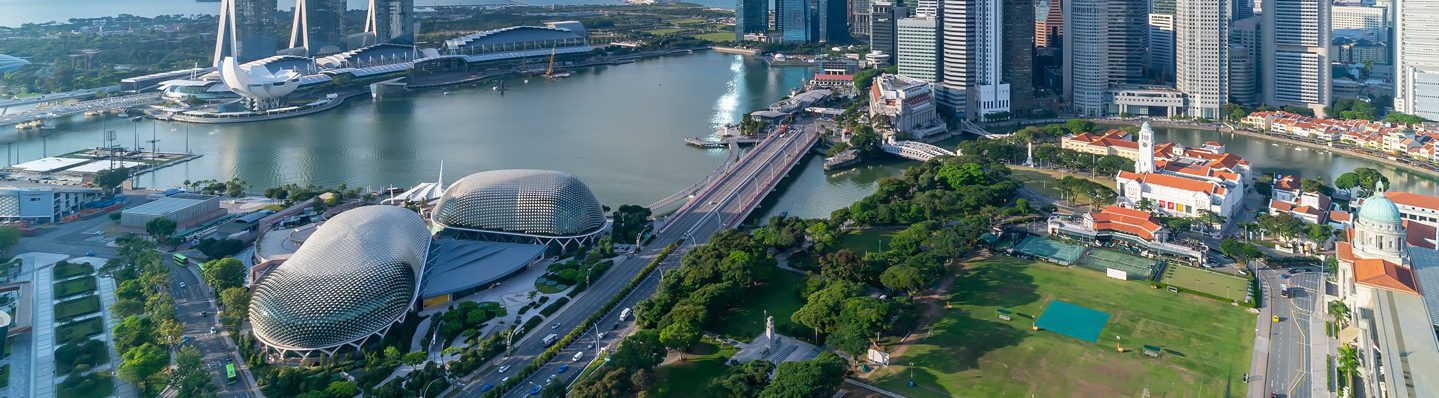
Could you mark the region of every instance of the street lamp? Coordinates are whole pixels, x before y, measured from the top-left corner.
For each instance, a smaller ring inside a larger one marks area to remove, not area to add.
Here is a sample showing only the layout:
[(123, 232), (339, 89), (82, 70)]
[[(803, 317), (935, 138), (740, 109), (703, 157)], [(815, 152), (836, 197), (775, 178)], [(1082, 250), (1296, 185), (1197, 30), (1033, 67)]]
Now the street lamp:
[(436, 379), (431, 381), (424, 386), (421, 391), (421, 398), (423, 398), (426, 396), (426, 392), (432, 383), (439, 381), (447, 379), (443, 377), (442, 378)]

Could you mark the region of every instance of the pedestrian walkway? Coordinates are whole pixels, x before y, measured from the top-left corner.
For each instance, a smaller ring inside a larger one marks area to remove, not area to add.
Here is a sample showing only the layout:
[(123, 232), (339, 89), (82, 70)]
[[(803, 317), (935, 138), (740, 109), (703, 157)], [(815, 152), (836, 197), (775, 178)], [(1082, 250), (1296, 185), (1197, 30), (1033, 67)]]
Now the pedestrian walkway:
[(49, 253), (27, 253), (19, 256), (26, 264), (31, 264), (34, 275), (32, 282), (35, 299), (34, 324), (32, 331), (34, 353), (31, 357), (31, 397), (53, 397), (56, 393), (55, 388), (54, 325), (53, 312), (54, 308), (53, 285), (53, 272), (51, 266), (66, 257), (62, 255), (57, 258)]
[[(113, 375), (118, 373), (118, 366), (121, 357), (117, 351), (111, 334), (113, 329), (120, 321), (108, 310), (116, 301), (115, 292), (116, 288), (114, 279), (102, 276), (97, 283), (99, 290), (106, 327), (100, 336), (105, 342), (112, 358), (109, 367)], [(117, 377), (112, 379), (115, 387), (113, 396), (120, 398), (133, 398), (138, 396), (135, 385)]]
[(1248, 374), (1248, 397), (1263, 397), (1268, 369), (1271, 328), (1273, 323), (1271, 319), (1273, 306), (1269, 279), (1274, 277), (1274, 272), (1269, 269), (1258, 269), (1257, 275), (1260, 280), (1259, 284), (1261, 291), (1259, 295), (1261, 305), (1258, 309), (1259, 313), (1256, 322), (1254, 348), (1252, 356), (1251, 368)]

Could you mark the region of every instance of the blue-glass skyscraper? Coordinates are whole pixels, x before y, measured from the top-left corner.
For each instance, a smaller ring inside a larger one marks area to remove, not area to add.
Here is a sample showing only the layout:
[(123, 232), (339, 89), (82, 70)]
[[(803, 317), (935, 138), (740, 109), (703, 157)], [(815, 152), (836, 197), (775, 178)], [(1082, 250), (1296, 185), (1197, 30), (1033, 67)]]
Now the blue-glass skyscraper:
[(848, 21), (849, 17), (847, 0), (816, 0), (818, 4), (818, 41), (832, 43), (844, 43), (849, 41), (849, 30)]
[(769, 0), (738, 0), (736, 6), (736, 23), (735, 27), (736, 41), (743, 41), (744, 35), (748, 33), (761, 33), (766, 32), (768, 28)]
[(811, 43), (816, 41), (818, 30), (817, 19), (814, 14), (815, 10), (811, 0), (776, 0), (777, 16), (777, 27), (781, 32), (782, 42), (794, 42)]

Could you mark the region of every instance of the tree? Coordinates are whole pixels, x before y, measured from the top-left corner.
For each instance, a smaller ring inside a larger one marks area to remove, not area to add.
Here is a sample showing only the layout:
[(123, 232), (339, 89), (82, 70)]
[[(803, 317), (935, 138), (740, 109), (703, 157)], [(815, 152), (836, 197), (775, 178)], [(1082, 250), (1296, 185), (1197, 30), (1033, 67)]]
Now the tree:
[(882, 139), (870, 126), (860, 126), (851, 136), (849, 142), (850, 147), (854, 148), (862, 159), (867, 159), (882, 153)]
[(623, 398), (629, 395), (632, 388), (628, 369), (621, 368), (609, 370), (600, 377), (591, 377), (577, 384), (571, 393), (572, 398)]
[(130, 299), (119, 299), (112, 305), (111, 310), (114, 315), (120, 317), (127, 317), (144, 313), (144, 302), (142, 301)]
[(612, 362), (617, 366), (629, 369), (645, 369), (652, 368), (662, 361), (667, 351), (665, 345), (661, 342), (659, 332), (652, 329), (643, 329), (624, 339), (613, 356)]
[(787, 398), (828, 397), (834, 394), (842, 383), (848, 366), (846, 362), (833, 353), (825, 352), (814, 359), (806, 361), (787, 362), (777, 366), (773, 380), (761, 391), (760, 398)]
[(407, 365), (415, 366), (425, 362), (427, 355), (425, 352), (419, 351), (411, 352), (403, 355), (401, 362)]
[(705, 395), (710, 398), (757, 398), (769, 381), (769, 374), (774, 370), (775, 365), (768, 361), (759, 360), (747, 362), (730, 368), (723, 377), (713, 380), (705, 390)]
[(172, 235), (176, 232), (177, 224), (168, 218), (160, 217), (146, 222), (145, 227), (145, 232), (158, 242), (162, 242)]
[(1347, 325), (1348, 321), (1349, 308), (1347, 306), (1342, 300), (1335, 300), (1330, 302), (1327, 313), (1335, 320), (1336, 324)]
[(848, 353), (851, 357), (860, 358), (872, 344), (870, 338), (874, 336), (866, 333), (861, 328), (848, 325), (844, 325), (829, 335), (825, 341), (826, 345), (833, 347), (838, 350)]
[(1326, 114), (1331, 115), (1335, 115), (1342, 119), (1375, 120), (1377, 111), (1371, 103), (1355, 98), (1342, 98), (1335, 101), (1333, 105), (1326, 107)]
[(1346, 343), (1338, 349), (1338, 354), (1336, 368), (1343, 376), (1341, 380), (1344, 385), (1348, 385), (1359, 365), (1358, 352), (1356, 348)]
[(1065, 126), (1071, 133), (1076, 134), (1094, 131), (1098, 126), (1093, 122), (1088, 120), (1075, 118), (1077, 119), (1069, 119), (1065, 124)]
[(130, 178), (130, 169), (127, 167), (118, 167), (120, 168), (101, 170), (96, 173), (93, 180), (95, 185), (107, 193), (113, 193), (115, 189), (119, 187), (126, 180)]
[(857, 283), (845, 281), (831, 281), (822, 288), (810, 294), (807, 298), (805, 304), (791, 315), (791, 320), (821, 333), (825, 333), (833, 330), (841, 320), (839, 318), (845, 299), (859, 295), (862, 289)]
[(1393, 123), (1410, 125), (1423, 123), (1425, 119), (1421, 117), (1414, 115), (1397, 112), (1390, 112), (1384, 117), (1383, 121)]
[(179, 343), (184, 332), (183, 326), (177, 321), (171, 318), (165, 318), (160, 320), (158, 327), (156, 328), (156, 332), (163, 338), (166, 343), (172, 346)]
[(1385, 186), (1389, 186), (1389, 179), (1376, 169), (1361, 167), (1342, 174), (1335, 180), (1335, 187), (1347, 190), (1357, 190), (1361, 193), (1367, 193), (1376, 186), (1377, 183), (1383, 182)]
[(167, 367), (169, 360), (169, 353), (163, 348), (147, 343), (141, 345), (129, 348), (122, 356), (122, 361), (118, 369), (118, 374), (122, 379), (139, 384), (144, 389), (151, 376), (155, 375)]
[(355, 383), (347, 380), (332, 381), (326, 388), (325, 391), (332, 397), (352, 397), (359, 394), (359, 390)]
[(221, 258), (234, 255), (245, 249), (246, 244), (242, 241), (237, 239), (218, 239), (206, 238), (201, 240), (195, 247), (208, 258)]
[(651, 210), (643, 206), (625, 204), (620, 206), (613, 213), (613, 225), (612, 229), (616, 241), (624, 243), (634, 243), (639, 235), (650, 222), (649, 218), (652, 214)]
[(133, 347), (154, 342), (155, 327), (153, 322), (149, 317), (135, 316), (132, 315), (124, 319), (112, 329), (112, 338), (118, 352), (124, 352)]
[(204, 366), (202, 356), (197, 348), (190, 346), (180, 347), (175, 356), (176, 366), (172, 378), (172, 384), (177, 390), (179, 397), (186, 397), (213, 396), (218, 387), (212, 383), (212, 379)]
[(225, 258), (221, 259), (208, 261), (203, 268), (202, 275), (208, 285), (213, 289), (217, 291), (243, 286), (246, 274), (244, 265), (238, 259), (232, 258)]
[(21, 232), (19, 228), (14, 226), (0, 226), (0, 256), (8, 256), (9, 251), (19, 243), (21, 236)]
[(922, 271), (915, 267), (904, 265), (897, 265), (887, 268), (880, 276), (881, 284), (885, 287), (894, 290), (903, 291), (910, 295), (916, 294), (926, 286), (927, 281)]
[(1246, 264), (1251, 259), (1260, 258), (1264, 255), (1257, 247), (1249, 243), (1232, 240), (1222, 240), (1220, 246), (1220, 251), (1225, 255), (1235, 260), (1241, 264)]
[(660, 339), (665, 347), (678, 351), (682, 361), (683, 359), (685, 350), (697, 343), (701, 333), (694, 323), (686, 322), (676, 322), (665, 327), (660, 333)]
[(232, 313), (239, 315), (247, 314), (250, 295), (249, 291), (242, 287), (235, 287), (223, 290), (220, 294), (220, 302), (227, 314)]
[(874, 280), (878, 271), (873, 265), (868, 262), (859, 254), (847, 249), (842, 249), (832, 253), (828, 254), (820, 259), (821, 276), (863, 283)]

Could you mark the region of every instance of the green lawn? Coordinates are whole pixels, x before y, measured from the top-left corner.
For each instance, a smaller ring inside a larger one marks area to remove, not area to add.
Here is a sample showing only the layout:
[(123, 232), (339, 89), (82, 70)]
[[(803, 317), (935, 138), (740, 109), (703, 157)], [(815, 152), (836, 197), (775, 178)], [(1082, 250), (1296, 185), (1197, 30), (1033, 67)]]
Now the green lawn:
[(97, 335), (103, 332), (104, 328), (103, 317), (95, 317), (58, 326), (55, 330), (55, 336), (56, 344), (61, 344), (73, 340), (78, 340)]
[(726, 368), (725, 361), (736, 353), (737, 349), (729, 347), (722, 347), (708, 341), (704, 341), (691, 348), (685, 356), (685, 360), (656, 368), (656, 384), (648, 394), (649, 397), (664, 398), (706, 398), (705, 389), (712, 380), (724, 375)]
[[(1112, 280), (1101, 273), (1010, 258), (1001, 258), (972, 264), (951, 290), (950, 309), (933, 326), (936, 334), (892, 357), (893, 366), (881, 370), (871, 377), (883, 387), (916, 398), (960, 396), (1053, 397), (1204, 397), (1243, 396), (1246, 390), (1242, 378), (1249, 368), (1255, 318), (1238, 307), (1195, 296), (1177, 295), (1142, 284)], [(1111, 314), (1098, 345), (1049, 332), (1031, 330), (1033, 320), (1050, 300), (1063, 300)], [(1162, 346), (1165, 352), (1158, 359), (1145, 356), (1137, 349), (1143, 344)], [(1016, 315), (1012, 321), (997, 320), (996, 309), (1011, 309)], [(913, 374), (918, 387), (907, 387), (910, 361), (918, 364)], [(1128, 352), (1116, 353), (1114, 336), (1121, 336)]]
[(61, 282), (54, 284), (54, 297), (60, 298), (67, 297), (84, 293), (94, 292), (96, 289), (96, 278), (92, 277), (85, 277)]
[(1061, 197), (1061, 193), (1056, 189), (1057, 183), (1057, 179), (1050, 175), (1036, 171), (1026, 170), (1012, 170), (1012, 175), (1017, 179), (1033, 190), (1048, 197), (1057, 199)]
[(1232, 275), (1176, 264), (1171, 264), (1167, 268), (1160, 281), (1166, 284), (1215, 296), (1244, 302), (1250, 284), (1247, 279)]
[(710, 33), (706, 33), (693, 35), (692, 37), (699, 40), (714, 42), (730, 42), (735, 40), (735, 34), (732, 32), (714, 32)]
[(58, 280), (80, 275), (84, 275), (91, 274), (94, 270), (91, 265), (83, 263), (70, 263), (62, 261), (55, 264), (53, 268), (53, 275), (54, 279)]
[(706, 19), (702, 18), (685, 18), (687, 19), (682, 19), (670, 21), (672, 24), (679, 25), (691, 25), (704, 24), (710, 22)]
[(742, 306), (724, 315), (722, 319), (716, 323), (718, 327), (713, 332), (744, 341), (748, 341), (759, 335), (764, 329), (765, 310), (774, 318), (777, 327), (781, 332), (804, 327), (790, 321), (790, 316), (803, 305), (803, 299), (800, 295), (805, 285), (805, 278), (797, 273), (776, 269), (763, 287), (747, 296)]
[(561, 284), (556, 281), (551, 281), (542, 277), (535, 280), (535, 287), (540, 293), (547, 294), (552, 294), (561, 292), (568, 288), (568, 286)]
[(682, 31), (682, 29), (674, 28), (661, 28), (659, 29), (654, 29), (644, 30), (641, 32), (648, 34), (656, 36), (662, 36), (677, 33)]
[(866, 231), (862, 232), (851, 232), (840, 235), (836, 241), (835, 245), (835, 249), (849, 249), (858, 253), (873, 252), (881, 252), (892, 237), (894, 231)]
[(56, 322), (62, 322), (67, 321), (76, 317), (93, 313), (100, 311), (100, 301), (98, 296), (92, 295), (55, 304), (54, 317)]

